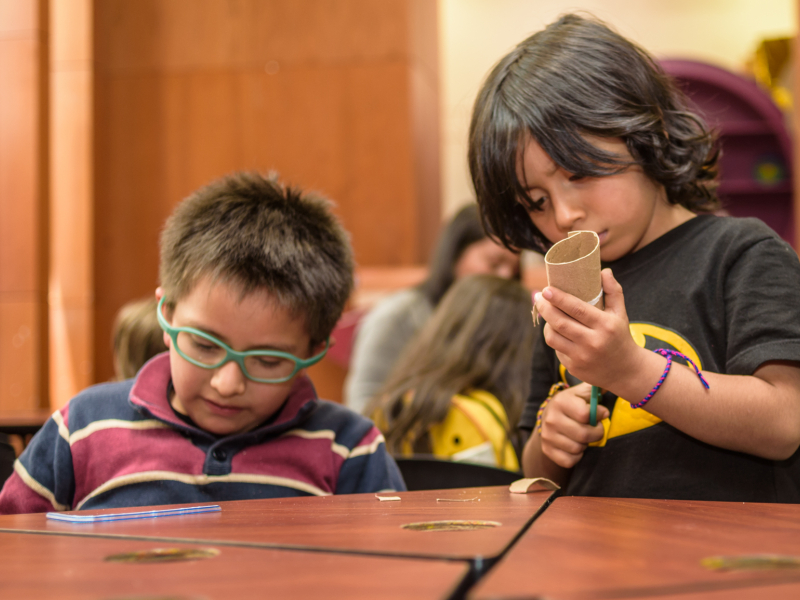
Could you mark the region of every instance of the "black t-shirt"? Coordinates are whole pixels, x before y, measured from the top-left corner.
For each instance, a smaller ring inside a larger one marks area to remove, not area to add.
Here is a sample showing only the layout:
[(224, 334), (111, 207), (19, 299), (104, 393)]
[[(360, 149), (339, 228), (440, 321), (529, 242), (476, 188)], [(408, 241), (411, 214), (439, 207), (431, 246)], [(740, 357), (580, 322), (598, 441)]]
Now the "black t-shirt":
[[(708, 216), (695, 217), (636, 252), (607, 265), (622, 286), (634, 340), (648, 349), (676, 349), (693, 359), (702, 370), (730, 375), (750, 375), (764, 362), (777, 360), (800, 361), (800, 263), (794, 250), (759, 220)], [(601, 402), (613, 412), (599, 446), (590, 446), (573, 470), (565, 493), (572, 495), (740, 501), (800, 502), (800, 451), (785, 461), (773, 461), (715, 447), (690, 437), (642, 409), (632, 409), (628, 402), (606, 393)], [(579, 382), (563, 368), (540, 334), (536, 342), (531, 393), (519, 426), (530, 431), (535, 423), (537, 409), (555, 381)]]

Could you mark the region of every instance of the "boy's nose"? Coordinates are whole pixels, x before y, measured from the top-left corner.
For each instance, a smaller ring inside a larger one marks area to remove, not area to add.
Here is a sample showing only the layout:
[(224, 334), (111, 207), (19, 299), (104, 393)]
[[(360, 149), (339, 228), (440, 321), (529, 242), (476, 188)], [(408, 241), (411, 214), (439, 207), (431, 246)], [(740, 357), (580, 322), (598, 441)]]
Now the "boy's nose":
[(246, 386), (246, 378), (237, 363), (233, 361), (230, 361), (215, 370), (211, 380), (212, 387), (223, 397), (239, 395), (244, 393)]

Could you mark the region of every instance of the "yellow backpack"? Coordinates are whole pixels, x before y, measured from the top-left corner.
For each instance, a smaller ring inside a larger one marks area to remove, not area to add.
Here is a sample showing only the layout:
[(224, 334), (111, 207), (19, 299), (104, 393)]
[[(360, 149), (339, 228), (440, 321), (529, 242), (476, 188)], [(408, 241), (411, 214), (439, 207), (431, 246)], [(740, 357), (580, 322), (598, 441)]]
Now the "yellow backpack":
[(451, 401), (451, 408), (442, 422), (430, 428), (429, 432), (432, 452), (435, 456), (456, 461), (479, 463), (514, 471), (519, 471), (519, 465), (515, 451), (508, 437), (508, 421), (506, 413), (500, 401), (494, 395), (482, 390), (472, 390), (465, 394), (456, 394)]

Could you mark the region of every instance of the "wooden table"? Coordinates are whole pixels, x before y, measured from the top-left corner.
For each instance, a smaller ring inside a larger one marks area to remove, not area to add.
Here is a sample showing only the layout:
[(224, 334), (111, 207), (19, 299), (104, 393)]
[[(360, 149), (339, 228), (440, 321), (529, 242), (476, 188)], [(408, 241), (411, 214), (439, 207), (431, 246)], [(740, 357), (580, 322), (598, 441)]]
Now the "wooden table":
[(149, 551), (166, 546), (152, 542), (121, 539), (77, 538), (69, 536), (0, 532), (0, 596), (7, 598), (79, 600), (122, 598), (192, 600), (285, 598), (366, 599), (447, 599), (457, 588), (468, 571), (468, 563), (313, 552), (190, 545), (168, 545), (169, 548), (209, 549), (220, 553), (209, 558), (179, 562), (144, 563), (108, 562), (107, 557), (122, 553)]
[[(91, 524), (72, 524), (47, 520), (44, 514), (8, 515), (0, 516), (0, 531), (24, 531), (73, 536), (125, 537), (171, 543), (212, 543), (218, 545), (246, 547), (307, 549), (425, 558), (454, 559), (484, 562), (499, 556), (529, 524), (550, 498), (551, 492), (536, 492), (528, 494), (511, 494), (506, 486), (380, 494), (384, 496), (399, 496), (401, 501), (380, 501), (372, 494), (252, 500), (220, 503), (223, 511), (216, 513)], [(433, 521), (467, 521), (492, 525), (487, 527), (459, 531), (415, 530), (402, 527), (410, 524)], [(97, 514), (105, 512), (125, 512), (132, 509), (116, 509), (112, 511), (82, 511), (81, 514)]]
[(560, 600), (628, 598), (657, 598), (661, 600), (713, 600), (769, 598), (800, 598), (800, 569), (713, 571), (702, 564), (704, 559), (720, 556), (784, 555), (800, 557), (800, 505), (564, 497), (555, 500), (490, 572), (467, 595), (470, 600), (541, 598)]

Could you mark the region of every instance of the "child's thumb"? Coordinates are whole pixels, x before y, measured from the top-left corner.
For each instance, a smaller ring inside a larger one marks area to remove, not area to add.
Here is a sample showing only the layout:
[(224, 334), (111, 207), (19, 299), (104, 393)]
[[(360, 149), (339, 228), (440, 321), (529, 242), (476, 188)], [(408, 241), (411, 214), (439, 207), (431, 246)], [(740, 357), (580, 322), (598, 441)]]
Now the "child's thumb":
[(610, 411), (606, 406), (599, 405), (597, 408), (597, 421), (598, 423), (605, 419), (610, 417)]
[(615, 312), (625, 313), (624, 297), (622, 287), (614, 277), (611, 269), (607, 268), (601, 271), (601, 276), (604, 298), (605, 310)]

